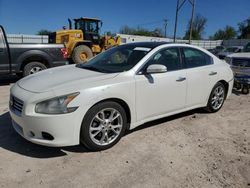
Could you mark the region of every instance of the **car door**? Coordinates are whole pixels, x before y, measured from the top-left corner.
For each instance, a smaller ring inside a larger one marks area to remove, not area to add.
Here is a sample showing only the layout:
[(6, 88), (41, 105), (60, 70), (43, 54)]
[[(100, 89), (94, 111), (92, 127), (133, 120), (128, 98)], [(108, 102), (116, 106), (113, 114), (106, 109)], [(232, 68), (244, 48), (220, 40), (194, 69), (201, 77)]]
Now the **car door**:
[[(159, 51), (152, 56), (135, 77), (136, 85), (136, 103), (137, 121), (139, 121), (150, 118), (169, 113), (180, 109), (185, 106), (186, 90), (187, 85), (186, 82), (186, 71), (182, 69), (182, 65), (180, 56), (180, 52), (179, 48), (167, 48)], [(152, 64), (161, 64), (167, 66), (167, 72), (163, 73), (147, 74), (146, 71), (147, 67)]]
[(0, 27), (0, 73), (8, 73), (9, 71), (9, 62), (7, 48), (5, 41), (4, 34), (4, 30), (3, 32), (2, 27)]
[(187, 76), (187, 92), (186, 105), (187, 107), (198, 106), (202, 104), (207, 103), (206, 102), (215, 83), (217, 78), (217, 74), (215, 66), (214, 66), (212, 57), (205, 53), (200, 50), (193, 48), (189, 48), (185, 47), (187, 48), (183, 48), (182, 53), (183, 51), (183, 57), (185, 64)]

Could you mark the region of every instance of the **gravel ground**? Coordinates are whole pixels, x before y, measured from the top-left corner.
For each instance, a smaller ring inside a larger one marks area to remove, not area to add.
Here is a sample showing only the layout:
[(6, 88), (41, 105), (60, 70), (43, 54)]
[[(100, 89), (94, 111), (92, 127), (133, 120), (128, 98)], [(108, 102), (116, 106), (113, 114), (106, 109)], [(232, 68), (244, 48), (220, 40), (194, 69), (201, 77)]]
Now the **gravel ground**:
[(15, 79), (8, 79), (0, 81), (0, 187), (81, 187), (168, 187), (172, 188), (179, 187), (227, 187), (250, 188), (250, 95), (242, 95), (236, 92), (225, 102), (224, 106), (218, 113), (210, 114), (206, 113), (201, 110), (195, 110), (148, 123), (125, 135), (118, 144), (112, 148), (108, 150), (100, 152), (88, 152), (84, 147), (80, 146), (57, 148), (52, 148), (44, 147), (30, 143), (16, 134), (11, 126), (11, 122), (8, 110), (9, 82), (15, 82)]

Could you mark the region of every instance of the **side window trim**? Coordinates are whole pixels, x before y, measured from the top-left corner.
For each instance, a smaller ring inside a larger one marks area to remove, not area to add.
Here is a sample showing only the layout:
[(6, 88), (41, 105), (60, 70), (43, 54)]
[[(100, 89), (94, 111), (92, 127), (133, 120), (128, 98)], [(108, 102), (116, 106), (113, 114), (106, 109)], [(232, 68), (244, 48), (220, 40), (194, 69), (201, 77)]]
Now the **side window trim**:
[(179, 58), (180, 64), (180, 69), (176, 70), (173, 71), (176, 71), (184, 69), (183, 62), (184, 62), (181, 56), (182, 56), (181, 54), (181, 50), (180, 48), (182, 47), (176, 46), (172, 47), (166, 47), (159, 50), (150, 56), (146, 62), (144, 62), (144, 64), (139, 68), (138, 69), (135, 74), (136, 75), (140, 75), (144, 74), (143, 71), (143, 70), (146, 65), (151, 59), (152, 58), (158, 53), (163, 50), (172, 49), (177, 49), (178, 51)]

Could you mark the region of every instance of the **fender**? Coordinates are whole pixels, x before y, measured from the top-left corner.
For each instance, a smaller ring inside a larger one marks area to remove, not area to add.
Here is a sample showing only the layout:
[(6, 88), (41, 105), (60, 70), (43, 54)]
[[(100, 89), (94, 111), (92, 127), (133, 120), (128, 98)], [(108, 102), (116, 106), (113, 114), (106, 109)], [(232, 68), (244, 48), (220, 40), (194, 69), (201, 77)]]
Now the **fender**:
[(83, 41), (81, 42), (76, 42), (74, 46), (74, 48), (80, 45), (85, 45), (89, 47), (90, 49), (93, 43), (90, 41)]
[(22, 54), (17, 58), (16, 62), (18, 66), (17, 67), (17, 71), (20, 71), (22, 65), (25, 60), (31, 57), (37, 57), (42, 58), (47, 61), (50, 67), (52, 66), (52, 60), (51, 58), (47, 53), (40, 50), (30, 50), (28, 51), (27, 51)]

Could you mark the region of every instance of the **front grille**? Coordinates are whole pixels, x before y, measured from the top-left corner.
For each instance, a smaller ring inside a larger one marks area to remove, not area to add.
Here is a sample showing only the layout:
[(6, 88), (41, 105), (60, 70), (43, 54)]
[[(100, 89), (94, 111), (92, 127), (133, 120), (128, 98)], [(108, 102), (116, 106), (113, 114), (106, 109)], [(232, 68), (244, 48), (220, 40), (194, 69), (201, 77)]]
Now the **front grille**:
[(232, 64), (233, 66), (244, 67), (249, 68), (250, 66), (250, 58), (233, 58), (232, 60)]
[(15, 112), (17, 112), (21, 114), (23, 109), (23, 101), (12, 95), (10, 97), (10, 108)]

